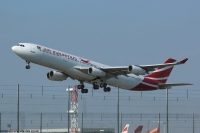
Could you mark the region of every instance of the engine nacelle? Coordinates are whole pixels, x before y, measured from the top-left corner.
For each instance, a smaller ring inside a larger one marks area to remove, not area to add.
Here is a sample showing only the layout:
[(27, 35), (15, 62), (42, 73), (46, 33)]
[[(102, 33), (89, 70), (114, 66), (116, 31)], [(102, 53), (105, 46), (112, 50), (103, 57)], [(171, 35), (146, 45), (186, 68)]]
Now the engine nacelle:
[(47, 77), (49, 80), (56, 81), (62, 81), (67, 79), (67, 75), (64, 74), (60, 72), (56, 71), (49, 71), (51, 72), (47, 73)]
[(134, 74), (139, 75), (145, 75), (147, 72), (143, 69), (137, 66), (131, 65), (128, 67), (128, 71)]
[(90, 67), (88, 70), (88, 74), (93, 75), (91, 76), (101, 77), (105, 77), (106, 76), (106, 72), (103, 71), (99, 69), (93, 68), (95, 67)]

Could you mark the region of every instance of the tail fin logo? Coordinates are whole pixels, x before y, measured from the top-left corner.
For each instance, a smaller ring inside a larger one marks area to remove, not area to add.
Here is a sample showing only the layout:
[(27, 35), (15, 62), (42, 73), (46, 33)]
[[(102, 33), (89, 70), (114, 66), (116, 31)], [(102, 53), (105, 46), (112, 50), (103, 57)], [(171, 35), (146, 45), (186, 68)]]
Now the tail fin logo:
[(134, 133), (141, 133), (142, 131), (143, 125), (142, 127), (141, 125), (137, 127), (134, 131)]
[(128, 133), (129, 125), (130, 124), (126, 124), (126, 125), (122, 131), (122, 133)]
[[(168, 66), (164, 67), (158, 67), (155, 71), (151, 73), (144, 77), (146, 78), (156, 80), (162, 83), (166, 83), (167, 79), (169, 76), (173, 68), (173, 66)], [(171, 58), (167, 59), (164, 63), (164, 64), (169, 63), (173, 63), (177, 60)]]

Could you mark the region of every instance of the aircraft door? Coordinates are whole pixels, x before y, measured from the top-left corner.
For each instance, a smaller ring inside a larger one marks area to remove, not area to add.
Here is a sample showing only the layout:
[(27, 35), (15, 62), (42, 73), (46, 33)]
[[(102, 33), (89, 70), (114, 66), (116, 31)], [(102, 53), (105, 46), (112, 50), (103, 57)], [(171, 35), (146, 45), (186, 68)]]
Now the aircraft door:
[(32, 46), (31, 52), (35, 54), (38, 54), (36, 48), (36, 46)]
[(34, 57), (38, 58), (37, 59), (37, 60), (41, 60), (41, 56), (42, 58), (41, 53), (42, 55), (41, 47), (39, 46), (34, 45), (33, 47), (32, 45), (31, 52), (32, 54), (33, 52)]

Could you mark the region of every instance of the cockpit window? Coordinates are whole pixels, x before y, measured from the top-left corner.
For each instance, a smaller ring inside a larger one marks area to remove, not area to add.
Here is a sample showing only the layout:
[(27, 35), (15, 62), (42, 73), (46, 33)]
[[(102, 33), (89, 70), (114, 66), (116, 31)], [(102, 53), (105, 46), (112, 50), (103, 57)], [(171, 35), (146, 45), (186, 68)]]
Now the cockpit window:
[(24, 45), (20, 44), (16, 45), (18, 46), (25, 47)]

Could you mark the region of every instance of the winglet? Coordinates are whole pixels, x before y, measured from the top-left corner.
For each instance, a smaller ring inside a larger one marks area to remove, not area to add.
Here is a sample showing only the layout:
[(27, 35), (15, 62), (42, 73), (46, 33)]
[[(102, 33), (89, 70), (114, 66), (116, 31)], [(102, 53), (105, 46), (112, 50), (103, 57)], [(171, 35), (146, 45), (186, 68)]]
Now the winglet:
[(184, 59), (179, 62), (179, 63), (183, 64), (189, 59), (187, 58)]

